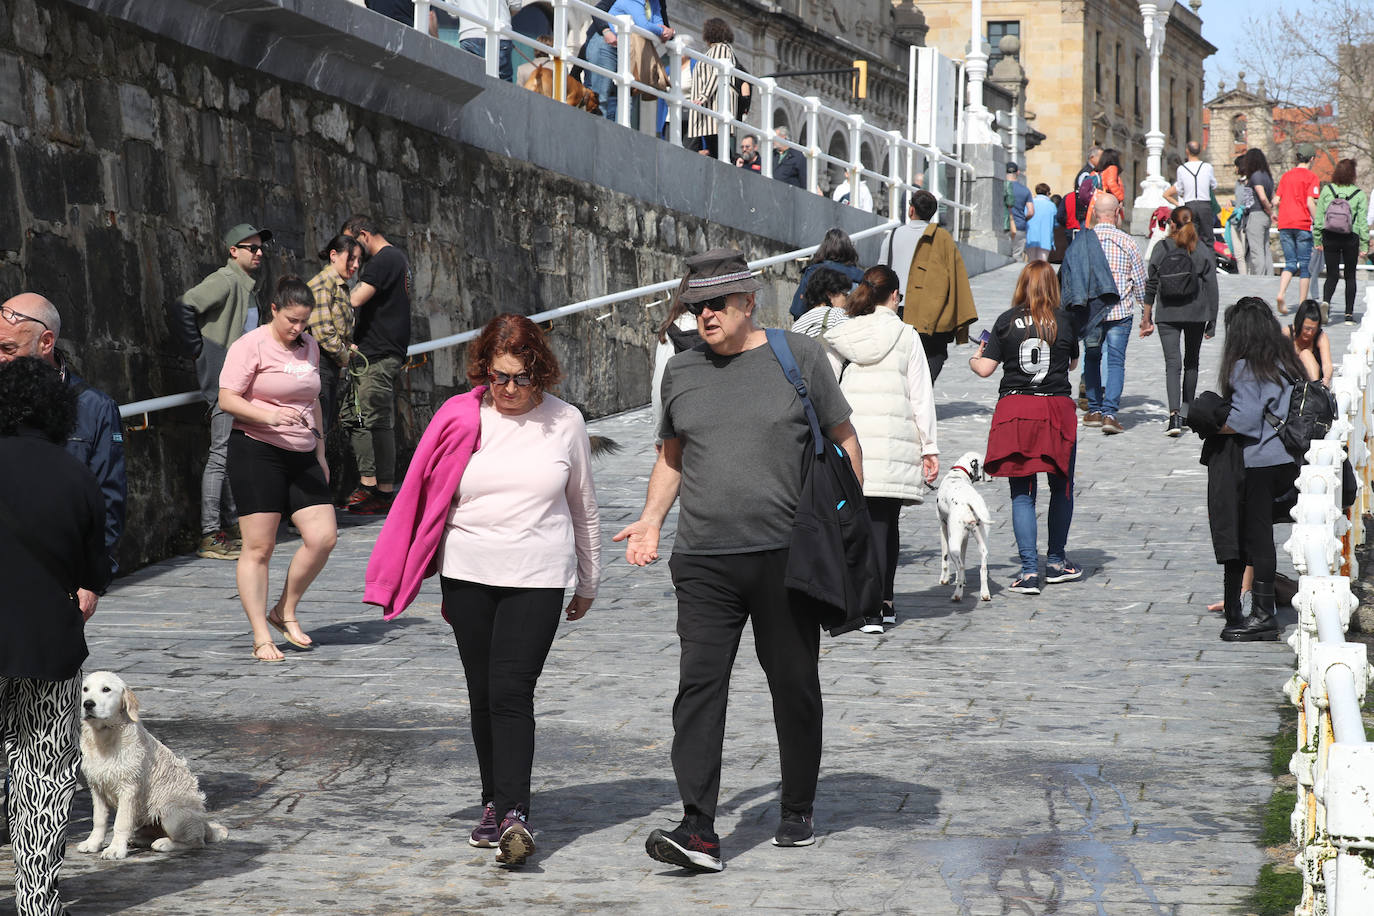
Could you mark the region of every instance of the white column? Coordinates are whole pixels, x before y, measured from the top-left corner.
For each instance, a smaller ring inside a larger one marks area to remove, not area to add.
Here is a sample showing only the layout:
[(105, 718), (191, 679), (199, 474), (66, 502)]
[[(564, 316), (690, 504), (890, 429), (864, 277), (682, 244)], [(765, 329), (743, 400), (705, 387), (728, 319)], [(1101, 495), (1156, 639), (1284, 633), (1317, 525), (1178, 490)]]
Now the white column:
[(993, 117), (984, 104), (983, 85), (987, 72), (987, 54), (983, 51), (982, 20), (982, 0), (972, 0), (970, 48), (966, 56), (965, 68), (968, 80), (966, 107), (964, 113), (965, 143), (997, 143), (993, 125)]
[(1162, 174), (1162, 153), (1165, 137), (1160, 128), (1160, 63), (1169, 16), (1175, 0), (1137, 0), (1141, 12), (1144, 35), (1150, 57), (1150, 128), (1146, 135), (1147, 163), (1147, 176), (1141, 183), (1141, 192), (1135, 204), (1135, 209), (1153, 211), (1156, 207), (1168, 205), (1163, 193), (1170, 183)]

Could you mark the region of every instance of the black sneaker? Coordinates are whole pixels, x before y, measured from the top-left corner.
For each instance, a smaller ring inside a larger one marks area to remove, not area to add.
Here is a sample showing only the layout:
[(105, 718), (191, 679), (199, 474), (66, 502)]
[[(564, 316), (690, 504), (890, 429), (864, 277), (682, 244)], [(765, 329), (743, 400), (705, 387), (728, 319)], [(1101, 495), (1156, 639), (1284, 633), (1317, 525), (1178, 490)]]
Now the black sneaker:
[(798, 847), (811, 845), (815, 842), (813, 818), (812, 814), (803, 814), (795, 812), (784, 811), (777, 831), (772, 841), (773, 845), (780, 847)]
[(1039, 595), (1041, 591), (1039, 575), (1023, 575), (1016, 580), (1009, 586), (1009, 590), (1018, 593), (1030, 595)]
[(1184, 429), (1181, 417), (1177, 414), (1171, 414), (1168, 421), (1167, 427), (1165, 432), (1166, 436), (1177, 438), (1183, 434)]
[(1065, 560), (1062, 564), (1047, 563), (1045, 581), (1049, 584), (1056, 584), (1074, 581), (1082, 578), (1083, 572), (1082, 568), (1070, 561)]
[(701, 826), (690, 817), (684, 817), (679, 826), (672, 831), (652, 830), (646, 842), (646, 852), (652, 858), (658, 861), (697, 871), (718, 872), (723, 870), (718, 835), (710, 828)]

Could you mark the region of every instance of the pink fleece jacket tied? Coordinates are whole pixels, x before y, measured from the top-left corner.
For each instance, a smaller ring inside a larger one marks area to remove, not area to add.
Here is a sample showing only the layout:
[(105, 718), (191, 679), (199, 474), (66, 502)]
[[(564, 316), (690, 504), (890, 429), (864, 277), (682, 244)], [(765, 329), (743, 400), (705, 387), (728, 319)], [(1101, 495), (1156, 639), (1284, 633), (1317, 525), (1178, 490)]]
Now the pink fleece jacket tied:
[(416, 597), (424, 580), (438, 572), (438, 553), (453, 499), (465, 470), (480, 441), (480, 404), (487, 387), (482, 386), (448, 400), (437, 411), (420, 440), (403, 483), (392, 504), (368, 562), (363, 602), (380, 606), (387, 621), (402, 613)]

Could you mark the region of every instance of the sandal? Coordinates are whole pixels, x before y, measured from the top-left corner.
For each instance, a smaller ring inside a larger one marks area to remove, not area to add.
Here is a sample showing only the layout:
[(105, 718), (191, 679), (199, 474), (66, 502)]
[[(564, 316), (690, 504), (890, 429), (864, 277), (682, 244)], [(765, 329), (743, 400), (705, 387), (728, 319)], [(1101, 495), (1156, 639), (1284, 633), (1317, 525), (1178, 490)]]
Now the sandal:
[(259, 643), (255, 643), (252, 652), (253, 657), (258, 661), (267, 662), (280, 662), (284, 660), (284, 656), (279, 655), (275, 658), (263, 657), (259, 652), (266, 647), (271, 647), (275, 649), (274, 643), (270, 640)]
[[(291, 645), (304, 649), (312, 649), (314, 646), (313, 642), (305, 642), (297, 639), (287, 629), (288, 625), (294, 623), (299, 627), (297, 618), (286, 620), (274, 617), (271, 611), (266, 616), (267, 623), (278, 630)], [(274, 607), (273, 612), (278, 609)]]

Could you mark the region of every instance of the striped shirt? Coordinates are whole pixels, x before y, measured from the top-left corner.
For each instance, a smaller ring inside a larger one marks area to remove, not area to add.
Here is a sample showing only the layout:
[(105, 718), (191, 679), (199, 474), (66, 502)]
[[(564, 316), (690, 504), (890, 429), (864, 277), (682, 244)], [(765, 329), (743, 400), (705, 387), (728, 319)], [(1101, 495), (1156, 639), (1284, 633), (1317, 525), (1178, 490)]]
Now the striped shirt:
[(308, 325), (308, 331), (317, 342), (321, 351), (328, 355), (336, 364), (342, 365), (345, 361), (344, 356), (352, 342), (355, 314), (345, 282), (331, 267), (325, 267), (307, 282), (315, 299)]
[(1099, 223), (1092, 227), (1097, 234), (1120, 295), (1120, 301), (1104, 316), (1103, 321), (1113, 321), (1133, 317), (1137, 303), (1143, 306), (1146, 278), (1146, 269), (1137, 244), (1132, 236), (1107, 223)]
[(849, 316), (844, 309), (831, 306), (817, 306), (809, 310), (796, 320), (790, 329), (795, 333), (803, 334), (813, 338), (818, 338), (827, 330), (849, 320)]

